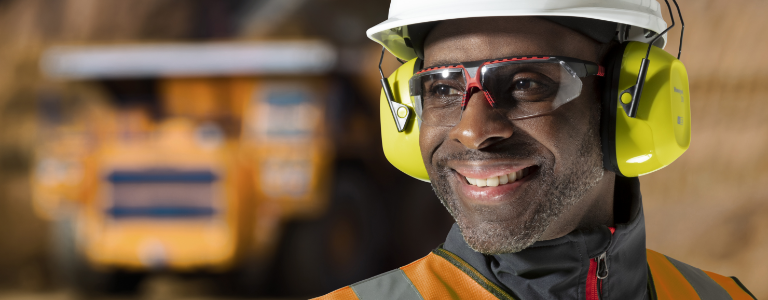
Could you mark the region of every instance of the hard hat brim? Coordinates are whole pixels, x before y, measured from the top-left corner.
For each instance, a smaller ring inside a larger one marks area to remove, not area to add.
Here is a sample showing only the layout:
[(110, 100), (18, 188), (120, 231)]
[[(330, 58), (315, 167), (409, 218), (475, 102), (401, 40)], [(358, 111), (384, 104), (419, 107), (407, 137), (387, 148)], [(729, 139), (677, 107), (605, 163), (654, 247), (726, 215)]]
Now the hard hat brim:
[[(584, 2), (577, 0), (570, 1), (541, 1), (547, 4), (540, 4), (535, 1), (525, 1), (522, 6), (520, 1), (506, 1), (494, 4), (494, 9), (469, 5), (442, 5), (438, 7), (425, 8), (419, 12), (406, 11), (395, 15), (391, 13), (389, 19), (367, 30), (366, 34), (371, 39), (382, 45), (394, 55), (402, 59), (408, 60), (417, 57), (416, 52), (410, 47), (406, 45), (404, 38), (407, 34), (404, 26), (415, 24), (446, 20), (479, 17), (519, 16), (557, 16), (590, 18), (634, 26), (650, 30), (657, 33), (662, 32), (667, 26), (658, 9), (654, 9), (623, 1), (600, 1), (600, 4), (589, 7), (582, 5), (574, 5), (570, 2)], [(659, 44), (663, 47), (666, 43), (666, 34), (660, 38)]]

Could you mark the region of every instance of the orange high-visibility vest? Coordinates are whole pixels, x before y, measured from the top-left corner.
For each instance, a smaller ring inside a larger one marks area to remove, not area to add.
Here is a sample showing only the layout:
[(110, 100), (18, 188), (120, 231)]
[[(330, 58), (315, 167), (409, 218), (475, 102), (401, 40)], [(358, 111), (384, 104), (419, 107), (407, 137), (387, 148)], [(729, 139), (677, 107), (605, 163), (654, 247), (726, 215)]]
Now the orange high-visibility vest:
[(704, 300), (715, 299), (754, 300), (756, 299), (741, 283), (737, 278), (724, 276), (696, 268), (659, 253), (652, 250), (647, 250), (647, 260), (650, 271), (649, 278), (649, 284), (652, 291), (652, 299), (666, 300), (671, 299), (700, 299)]
[[(340, 289), (316, 299), (325, 300), (368, 300), (399, 299), (403, 300), (460, 299), (514, 299), (513, 297), (484, 277), (476, 270), (456, 255), (439, 247), (426, 257), (400, 268)], [(723, 299), (746, 300), (756, 299), (735, 277), (727, 277), (698, 269), (651, 250), (647, 250), (647, 262), (650, 270), (648, 284), (652, 299), (719, 300)]]

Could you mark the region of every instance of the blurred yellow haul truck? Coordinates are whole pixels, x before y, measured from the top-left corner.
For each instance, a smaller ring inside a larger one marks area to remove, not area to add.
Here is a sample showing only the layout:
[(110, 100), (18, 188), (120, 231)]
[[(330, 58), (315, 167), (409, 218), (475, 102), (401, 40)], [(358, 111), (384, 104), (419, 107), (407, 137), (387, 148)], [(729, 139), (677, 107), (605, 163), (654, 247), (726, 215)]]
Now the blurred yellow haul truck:
[[(334, 47), (319, 41), (55, 47), (46, 52), (40, 62), (44, 72), (72, 92), (41, 97), (41, 136), (32, 179), (35, 210), (53, 223), (58, 270), (78, 288), (92, 292), (134, 291), (142, 276), (157, 271), (183, 273), (200, 272), (234, 274), (245, 288), (260, 289), (267, 283), (279, 255), (284, 224), (294, 220), (312, 220), (328, 214), (334, 171), (334, 148), (328, 118), (333, 86), (330, 75), (337, 57)], [(336, 226), (326, 239), (343, 247), (350, 240), (348, 232)], [(343, 250), (329, 257), (349, 254)]]

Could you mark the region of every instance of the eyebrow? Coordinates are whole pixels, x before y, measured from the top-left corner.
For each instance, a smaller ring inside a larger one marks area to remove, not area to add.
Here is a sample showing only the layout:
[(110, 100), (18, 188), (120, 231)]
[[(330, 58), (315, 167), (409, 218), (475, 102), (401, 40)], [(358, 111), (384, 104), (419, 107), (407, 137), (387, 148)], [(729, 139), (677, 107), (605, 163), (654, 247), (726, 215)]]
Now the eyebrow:
[(447, 60), (439, 60), (437, 61), (431, 65), (427, 66), (425, 66), (421, 69), (426, 69), (430, 68), (437, 67), (452, 65), (458, 65), (462, 64), (462, 62), (458, 62)]

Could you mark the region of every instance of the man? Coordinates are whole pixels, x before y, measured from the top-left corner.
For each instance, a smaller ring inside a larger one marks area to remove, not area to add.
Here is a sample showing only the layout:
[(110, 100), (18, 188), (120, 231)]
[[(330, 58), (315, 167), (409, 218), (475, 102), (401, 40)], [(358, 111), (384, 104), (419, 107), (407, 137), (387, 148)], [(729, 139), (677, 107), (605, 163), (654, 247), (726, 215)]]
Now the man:
[[(603, 73), (609, 56), (625, 41), (635, 20), (623, 21), (610, 16), (611, 9), (628, 4), (609, 1), (599, 4), (573, 0), (544, 5), (536, 1), (484, 1), (478, 5), (455, 0), (445, 1), (392, 1), (389, 25), (420, 60), (409, 83), (417, 108), (420, 154), (434, 190), (456, 221), (444, 244), (424, 258), (406, 266), (338, 290), (319, 299), (717, 299), (754, 299), (738, 280), (703, 271), (645, 248), (645, 231), (638, 178), (622, 176), (605, 164), (601, 134), (606, 108), (603, 92), (608, 84)], [(379, 34), (382, 25), (372, 28), (374, 38), (400, 57), (409, 58), (391, 35)], [(625, 1), (634, 3), (636, 9), (660, 20), (661, 16), (657, 2)], [(665, 26), (650, 25), (636, 40), (652, 44)], [(418, 17), (413, 10), (453, 11), (440, 19), (440, 13)], [(584, 17), (574, 12), (578, 9), (600, 11)], [(462, 16), (461, 5), (468, 6)], [(587, 71), (572, 71), (578, 67)]]

